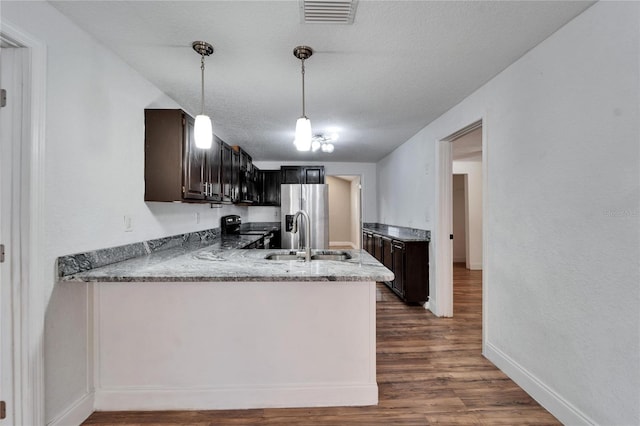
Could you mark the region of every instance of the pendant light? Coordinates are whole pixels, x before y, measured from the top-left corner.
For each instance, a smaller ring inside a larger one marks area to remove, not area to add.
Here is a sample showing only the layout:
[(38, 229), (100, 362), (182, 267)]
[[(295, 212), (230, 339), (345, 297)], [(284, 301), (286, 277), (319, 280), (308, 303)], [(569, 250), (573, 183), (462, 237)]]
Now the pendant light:
[(194, 133), (195, 147), (203, 149), (209, 149), (212, 145), (213, 136), (212, 123), (210, 117), (204, 114), (204, 68), (205, 70), (204, 60), (205, 56), (211, 55), (214, 51), (213, 45), (203, 41), (194, 41), (192, 44), (193, 49), (201, 56), (201, 113), (195, 117)]
[(301, 60), (302, 88), (302, 116), (296, 121), (296, 130), (294, 144), (299, 151), (309, 151), (311, 148), (312, 140), (312, 134), (310, 120), (306, 117), (305, 104), (305, 60), (312, 56), (313, 52), (311, 48), (307, 46), (299, 46), (293, 49), (293, 53), (295, 57)]

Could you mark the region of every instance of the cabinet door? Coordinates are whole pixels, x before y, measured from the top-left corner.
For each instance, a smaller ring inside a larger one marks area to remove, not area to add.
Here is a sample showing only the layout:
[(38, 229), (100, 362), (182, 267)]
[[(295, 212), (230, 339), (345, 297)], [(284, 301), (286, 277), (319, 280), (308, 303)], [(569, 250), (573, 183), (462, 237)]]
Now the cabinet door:
[(369, 254), (374, 255), (373, 244), (373, 235), (369, 232), (364, 231), (366, 232), (363, 232), (363, 247)]
[(302, 173), (302, 168), (299, 166), (281, 166), (281, 184), (300, 184), (304, 183)]
[(373, 237), (373, 254), (376, 259), (380, 262), (382, 263), (383, 261), (382, 246), (382, 237), (378, 235), (374, 234)]
[(221, 175), (222, 195), (223, 201), (231, 201), (232, 197), (232, 148), (228, 145), (222, 141), (221, 154)]
[(392, 254), (393, 250), (392, 245), (392, 240), (386, 237), (382, 237), (382, 262), (387, 269), (393, 270), (393, 263)]
[(207, 200), (212, 201), (221, 201), (222, 197), (221, 172), (221, 145), (222, 141), (216, 137), (214, 137), (212, 147), (207, 152), (205, 159), (205, 176), (208, 186)]
[(403, 243), (395, 242), (395, 240), (392, 244), (392, 250), (393, 266), (392, 271), (394, 272), (395, 278), (392, 284), (392, 288), (399, 294), (403, 297), (405, 290), (405, 262), (406, 258), (405, 251), (405, 247)]
[(250, 174), (249, 197), (252, 202), (258, 204), (261, 200), (261, 193), (262, 189), (261, 176), (260, 172), (258, 168), (252, 165)]
[(145, 201), (156, 201), (171, 202), (182, 201), (185, 190), (184, 156), (186, 151), (184, 144), (186, 120), (183, 111), (175, 109), (145, 109), (145, 167), (144, 171), (145, 185)]
[(206, 191), (204, 171), (205, 155), (206, 151), (195, 146), (194, 133), (194, 119), (185, 114), (183, 119), (184, 127), (184, 135), (183, 144), (184, 148), (183, 183), (183, 198), (195, 200), (204, 200)]
[(324, 166), (305, 166), (302, 171), (304, 183), (309, 184), (324, 184), (325, 182), (324, 170)]
[(281, 174), (279, 170), (265, 170), (260, 172), (263, 180), (262, 184), (263, 188), (262, 195), (262, 199), (261, 203), (265, 205), (276, 206), (280, 206), (280, 190)]
[(240, 163), (241, 157), (240, 153), (234, 150), (232, 153), (232, 162), (231, 179), (232, 185), (231, 194), (231, 198), (233, 202), (240, 201)]

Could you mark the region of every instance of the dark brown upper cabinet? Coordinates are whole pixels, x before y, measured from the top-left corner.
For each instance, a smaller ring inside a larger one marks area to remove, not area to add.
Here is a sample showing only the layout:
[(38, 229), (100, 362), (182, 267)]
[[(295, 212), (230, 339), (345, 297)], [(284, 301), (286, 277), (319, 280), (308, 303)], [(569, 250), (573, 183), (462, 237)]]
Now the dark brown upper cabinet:
[(206, 196), (205, 161), (206, 151), (195, 147), (193, 129), (195, 120), (183, 111), (178, 109), (170, 110), (146, 109), (145, 114), (145, 201), (180, 201), (195, 202), (205, 200)]
[(261, 185), (261, 189), (260, 204), (267, 206), (280, 206), (280, 200), (281, 170), (261, 170), (259, 181)]
[(240, 153), (232, 149), (232, 156), (231, 179), (231, 202), (235, 203), (240, 201)]
[[(194, 133), (194, 119), (181, 109), (145, 109), (145, 201), (231, 203), (254, 204), (258, 205), (263, 198), (262, 173), (253, 165), (251, 155), (238, 146), (230, 146), (215, 135), (211, 149), (200, 149), (195, 146)], [(274, 179), (269, 180), (269, 205), (279, 205), (279, 169), (276, 188)]]
[(281, 166), (281, 184), (325, 184), (325, 175), (324, 166)]
[(233, 149), (239, 157), (239, 162), (238, 175), (239, 179), (237, 187), (237, 192), (236, 201), (243, 204), (252, 204), (258, 202), (258, 197), (256, 191), (256, 172), (253, 165), (251, 156), (239, 146), (232, 146)]
[(232, 182), (233, 184), (232, 173), (233, 168), (232, 161), (232, 147), (223, 142), (222, 141), (221, 148), (221, 177), (220, 177), (222, 188), (222, 201), (227, 202), (232, 202)]
[(216, 202), (222, 201), (221, 168), (221, 156), (222, 142), (218, 137), (214, 136), (214, 137), (211, 149), (206, 150), (204, 172), (207, 191), (206, 192), (205, 197), (207, 201)]

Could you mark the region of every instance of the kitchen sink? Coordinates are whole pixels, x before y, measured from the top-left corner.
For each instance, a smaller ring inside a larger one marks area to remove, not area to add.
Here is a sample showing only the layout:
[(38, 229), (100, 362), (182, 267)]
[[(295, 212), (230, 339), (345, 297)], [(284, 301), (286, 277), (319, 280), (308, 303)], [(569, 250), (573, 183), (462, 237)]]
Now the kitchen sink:
[(281, 260), (279, 261), (286, 260), (304, 260), (304, 256), (298, 256), (295, 254), (285, 254), (273, 253), (268, 255), (264, 258), (267, 260)]
[[(311, 260), (340, 261), (350, 260), (352, 257), (349, 253), (342, 251), (323, 250), (319, 250), (312, 253)], [(264, 259), (269, 260), (284, 261), (291, 260), (304, 260), (304, 252), (297, 253), (293, 250), (288, 252), (276, 252), (268, 254)]]
[(312, 261), (313, 260), (323, 260), (344, 261), (350, 259), (351, 259), (351, 255), (347, 253), (343, 252), (341, 253), (337, 253), (329, 254), (325, 253), (321, 254), (315, 254), (311, 256)]

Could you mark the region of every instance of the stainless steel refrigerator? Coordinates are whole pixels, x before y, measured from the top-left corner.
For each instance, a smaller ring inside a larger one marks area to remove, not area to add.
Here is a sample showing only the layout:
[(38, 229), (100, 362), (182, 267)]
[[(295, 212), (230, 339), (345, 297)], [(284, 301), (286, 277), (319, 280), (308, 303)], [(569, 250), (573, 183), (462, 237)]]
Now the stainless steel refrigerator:
[[(299, 230), (296, 234), (290, 233), (295, 213), (301, 209), (308, 213), (311, 224), (311, 249), (327, 249), (329, 245), (329, 224), (328, 201), (328, 185), (324, 184), (281, 184), (281, 242), (282, 248), (291, 249), (306, 248), (305, 235), (307, 224), (302, 215), (298, 219)], [(302, 239), (302, 245), (299, 244)]]

